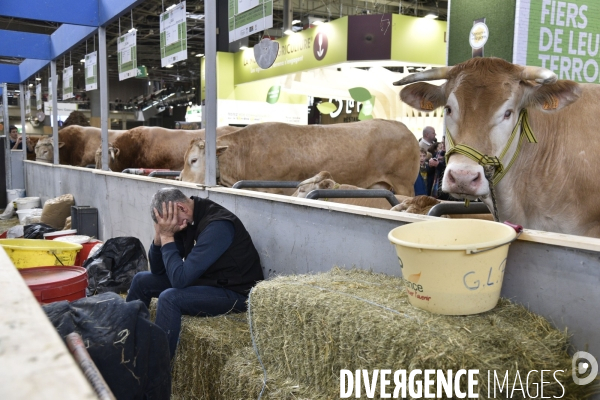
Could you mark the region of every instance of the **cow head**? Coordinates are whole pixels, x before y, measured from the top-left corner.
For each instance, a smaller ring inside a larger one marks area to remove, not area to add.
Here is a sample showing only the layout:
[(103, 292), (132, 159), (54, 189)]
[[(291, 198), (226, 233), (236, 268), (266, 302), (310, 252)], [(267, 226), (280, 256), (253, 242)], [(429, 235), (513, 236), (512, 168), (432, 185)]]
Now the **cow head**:
[(314, 190), (321, 189), (332, 189), (335, 187), (336, 183), (332, 178), (331, 174), (327, 171), (322, 171), (314, 176), (299, 183), (296, 190), (292, 196), (302, 198), (306, 198), (307, 194)]
[[(473, 200), (477, 198), (489, 199), (490, 188), (482, 166), (495, 157), (505, 166), (516, 152), (519, 137), (507, 146), (513, 129), (519, 134), (521, 129), (517, 124), (522, 109), (538, 109), (548, 112), (553, 112), (570, 104), (578, 99), (581, 89), (577, 83), (570, 81), (557, 81), (557, 77), (552, 71), (538, 67), (526, 67), (513, 64), (497, 58), (474, 58), (453, 67), (438, 68), (410, 75), (393, 84), (398, 85), (412, 84), (402, 89), (400, 96), (404, 102), (422, 111), (430, 111), (444, 106), (445, 114), (446, 135), (451, 135), (452, 143), (446, 136), (447, 164), (442, 184), (443, 190), (455, 197)], [(459, 152), (452, 152), (451, 145), (474, 149), (481, 155), (489, 156), (484, 160), (477, 161)], [(423, 81), (445, 79), (444, 85), (436, 86)]]
[[(206, 159), (205, 152), (205, 140), (201, 139), (193, 139), (191, 142), (189, 147), (184, 156), (184, 167), (180, 175), (181, 181), (198, 183), (203, 185), (205, 181)], [(219, 167), (218, 158), (227, 150), (228, 146), (217, 146), (216, 150), (217, 162), (217, 177), (219, 177)]]
[[(36, 161), (51, 163), (53, 163), (54, 159), (53, 146), (53, 137), (49, 137), (38, 140), (34, 149), (36, 157)], [(59, 148), (61, 148), (64, 146), (64, 142), (58, 142)]]
[[(114, 147), (112, 143), (108, 142), (109, 160), (108, 162), (109, 166), (109, 170), (112, 163), (114, 166), (114, 164), (120, 152), (119, 148)], [(102, 169), (102, 146), (99, 146), (95, 153), (95, 168), (98, 169)]]

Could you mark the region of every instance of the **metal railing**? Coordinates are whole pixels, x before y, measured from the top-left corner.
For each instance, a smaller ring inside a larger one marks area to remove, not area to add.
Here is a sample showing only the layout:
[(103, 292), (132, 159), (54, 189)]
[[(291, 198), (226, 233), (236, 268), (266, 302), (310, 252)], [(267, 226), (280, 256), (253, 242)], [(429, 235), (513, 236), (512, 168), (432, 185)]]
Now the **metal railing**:
[(385, 198), (390, 203), (392, 207), (399, 204), (398, 200), (391, 191), (382, 189), (347, 190), (339, 189), (317, 189), (308, 193), (306, 197), (308, 199), (333, 198)]

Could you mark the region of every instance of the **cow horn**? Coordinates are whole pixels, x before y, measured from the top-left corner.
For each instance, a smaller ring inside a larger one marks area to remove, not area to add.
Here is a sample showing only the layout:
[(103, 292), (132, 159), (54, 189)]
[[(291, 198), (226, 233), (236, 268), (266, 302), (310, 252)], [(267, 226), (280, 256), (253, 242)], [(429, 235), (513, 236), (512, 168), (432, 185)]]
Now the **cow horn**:
[(450, 71), (453, 67), (444, 67), (434, 68), (424, 71), (416, 73), (409, 75), (402, 79), (398, 81), (393, 83), (393, 85), (398, 86), (404, 85), (416, 82), (423, 81), (437, 80), (442, 79), (446, 79)]
[(550, 70), (545, 68), (533, 66), (524, 66), (521, 75), (521, 80), (534, 80), (538, 83), (543, 84), (551, 84), (557, 82), (557, 75)]

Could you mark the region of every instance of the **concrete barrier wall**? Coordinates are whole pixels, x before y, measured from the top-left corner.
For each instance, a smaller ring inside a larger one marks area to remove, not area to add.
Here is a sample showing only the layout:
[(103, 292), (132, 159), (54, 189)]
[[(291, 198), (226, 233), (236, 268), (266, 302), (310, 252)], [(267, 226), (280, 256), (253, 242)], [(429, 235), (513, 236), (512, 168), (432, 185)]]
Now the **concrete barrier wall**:
[[(193, 184), (72, 167), (56, 166), (26, 161), (26, 187), (28, 196), (41, 196), (42, 201), (66, 193), (73, 193), (77, 205), (86, 205), (98, 208), (100, 240), (118, 236), (136, 236), (148, 247), (153, 236), (153, 227), (149, 212), (150, 198), (158, 188), (175, 184), (186, 194), (209, 198), (237, 214), (248, 229), (259, 252), (266, 275), (327, 271), (336, 265), (348, 268), (356, 267), (393, 275), (400, 275), (400, 270), (394, 249), (387, 239), (388, 232), (399, 225), (434, 218), (392, 212), (241, 190), (222, 188), (206, 189)], [(550, 320), (560, 329), (568, 328), (577, 349), (589, 351), (600, 360), (600, 238), (595, 239), (526, 230), (517, 242), (511, 245), (506, 269), (502, 295), (526, 306)]]

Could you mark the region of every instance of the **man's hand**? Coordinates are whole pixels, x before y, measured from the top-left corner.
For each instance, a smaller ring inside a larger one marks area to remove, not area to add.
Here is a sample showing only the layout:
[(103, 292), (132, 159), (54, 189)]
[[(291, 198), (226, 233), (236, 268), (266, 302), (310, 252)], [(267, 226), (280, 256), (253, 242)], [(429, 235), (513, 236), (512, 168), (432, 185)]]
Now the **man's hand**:
[(187, 222), (184, 220), (181, 226), (178, 222), (178, 215), (176, 205), (172, 202), (167, 203), (163, 202), (162, 207), (162, 217), (156, 208), (153, 209), (157, 220), (157, 224), (155, 224), (155, 231), (160, 237), (161, 246), (174, 241), (174, 234), (186, 228)]

